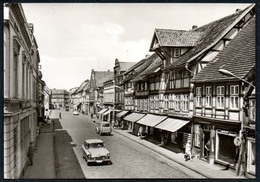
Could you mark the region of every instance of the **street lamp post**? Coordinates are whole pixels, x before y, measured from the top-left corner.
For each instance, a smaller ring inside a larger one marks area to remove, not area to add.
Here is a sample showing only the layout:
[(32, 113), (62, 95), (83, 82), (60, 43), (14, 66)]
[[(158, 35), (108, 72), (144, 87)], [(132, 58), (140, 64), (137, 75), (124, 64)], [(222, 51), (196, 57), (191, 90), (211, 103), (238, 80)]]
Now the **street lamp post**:
[(256, 87), (251, 83), (247, 81), (246, 80), (239, 77), (235, 75), (231, 72), (227, 70), (223, 69), (219, 69), (218, 71), (222, 74), (232, 77), (234, 77), (250, 85), (254, 88)]
[[(241, 166), (244, 170), (244, 176), (246, 172), (245, 170), (246, 168), (245, 154), (246, 148), (246, 136), (244, 126), (244, 118), (241, 124), (241, 130), (239, 135), (240, 137), (241, 142), (240, 147), (239, 155), (238, 162), (237, 160), (238, 166), (236, 168), (236, 172), (238, 176), (240, 174)], [(232, 77), (234, 77), (250, 85), (255, 89), (255, 86), (251, 83), (242, 78), (241, 78), (237, 76), (231, 72), (227, 70), (223, 69), (219, 69), (218, 71), (222, 74)], [(244, 100), (247, 100), (247, 98), (248, 97), (244, 96)]]

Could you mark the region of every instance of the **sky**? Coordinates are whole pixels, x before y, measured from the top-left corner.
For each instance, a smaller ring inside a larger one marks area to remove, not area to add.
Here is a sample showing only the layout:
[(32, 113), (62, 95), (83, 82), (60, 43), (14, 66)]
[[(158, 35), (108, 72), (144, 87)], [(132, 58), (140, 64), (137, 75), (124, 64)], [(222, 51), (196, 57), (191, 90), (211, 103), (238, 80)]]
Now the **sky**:
[(78, 87), (85, 80), (90, 78), (91, 70), (100, 71), (104, 71), (113, 70), (116, 58), (123, 62), (137, 62), (144, 58), (148, 54), (153, 54), (149, 50), (155, 28), (165, 29), (186, 30), (190, 30), (193, 25), (201, 26), (231, 14), (235, 13), (236, 9), (243, 9), (251, 5), (247, 3), (242, 4), (228, 3), (221, 4), (193, 3), (124, 3), (23, 3), (22, 6), (28, 23), (34, 23), (34, 35), (37, 41), (40, 58), (41, 71), (43, 75), (43, 80), (50, 89), (65, 89), (69, 91), (71, 88)]

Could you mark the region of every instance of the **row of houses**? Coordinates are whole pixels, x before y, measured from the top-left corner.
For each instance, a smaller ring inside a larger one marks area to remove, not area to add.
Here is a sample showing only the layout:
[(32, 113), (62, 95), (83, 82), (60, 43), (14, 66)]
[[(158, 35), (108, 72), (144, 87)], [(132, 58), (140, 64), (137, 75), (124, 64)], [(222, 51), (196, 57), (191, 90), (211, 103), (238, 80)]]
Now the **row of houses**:
[[(149, 50), (154, 53), (135, 63), (121, 62), (116, 59), (113, 71), (91, 71), (91, 77), (82, 83), (80, 87), (74, 89), (71, 93), (71, 101), (75, 108), (86, 114), (96, 115), (102, 119), (112, 122), (119, 122), (121, 128), (130, 130), (133, 134), (137, 134), (141, 127), (147, 134), (147, 138), (154, 142), (161, 142), (163, 146), (171, 145), (177, 152), (183, 152), (184, 145), (190, 140), (192, 144), (192, 152), (194, 156), (213, 165), (217, 163), (235, 168), (238, 174), (255, 174), (256, 145), (255, 140), (256, 103), (255, 96), (255, 66), (256, 62), (255, 51), (255, 5), (251, 5), (243, 10), (238, 10), (233, 14), (199, 27), (195, 26), (190, 30), (155, 29)], [(211, 148), (208, 154), (204, 149), (207, 142)]]

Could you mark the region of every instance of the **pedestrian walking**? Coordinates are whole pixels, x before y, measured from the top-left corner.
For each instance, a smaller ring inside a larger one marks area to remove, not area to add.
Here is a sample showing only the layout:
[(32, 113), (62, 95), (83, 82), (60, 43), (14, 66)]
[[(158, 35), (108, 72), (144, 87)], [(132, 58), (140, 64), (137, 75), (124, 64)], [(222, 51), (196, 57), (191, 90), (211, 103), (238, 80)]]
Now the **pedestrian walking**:
[(33, 164), (34, 148), (32, 140), (29, 144), (29, 146), (27, 156), (29, 159), (31, 167)]
[(61, 111), (59, 114), (59, 118), (61, 119)]
[(184, 158), (185, 156), (185, 161), (191, 160), (192, 162), (191, 151), (191, 143), (189, 140), (186, 144), (185, 149), (185, 153)]
[(208, 140), (205, 145), (204, 147), (205, 149), (205, 158), (208, 158), (210, 153), (210, 140)]

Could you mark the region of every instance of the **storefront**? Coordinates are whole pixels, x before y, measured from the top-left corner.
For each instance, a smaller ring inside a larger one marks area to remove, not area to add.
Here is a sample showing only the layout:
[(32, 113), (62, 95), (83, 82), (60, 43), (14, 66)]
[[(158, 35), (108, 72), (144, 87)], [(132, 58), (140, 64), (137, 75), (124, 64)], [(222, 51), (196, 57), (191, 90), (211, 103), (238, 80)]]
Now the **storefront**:
[(97, 112), (97, 117), (102, 121), (103, 120), (102, 115), (102, 114), (108, 110), (107, 108), (103, 108), (105, 109), (101, 109), (101, 110)]
[[(154, 127), (163, 121), (167, 118), (167, 116), (163, 116), (150, 114), (147, 114), (146, 116), (139, 120), (138, 120), (136, 124), (140, 125), (139, 126), (138, 130), (140, 131), (140, 129), (143, 130), (140, 128), (144, 128), (143, 131), (143, 135), (145, 135), (145, 136), (150, 138), (151, 137), (153, 138), (157, 136), (154, 136), (156, 132), (154, 132)], [(163, 137), (166, 137), (166, 133), (159, 133), (163, 135), (165, 136)], [(157, 133), (156, 135), (158, 135)]]
[(197, 155), (201, 159), (205, 160), (212, 164), (217, 163), (224, 165), (228, 165), (231, 167), (235, 165), (237, 158), (238, 147), (234, 145), (234, 140), (236, 136), (238, 136), (241, 126), (241, 122), (237, 121), (231, 121), (219, 119), (207, 118), (200, 118), (196, 116), (194, 117), (193, 132), (193, 147), (194, 155)]
[(185, 146), (185, 145), (189, 139), (191, 142), (191, 135), (190, 133), (186, 133), (182, 131), (178, 131), (189, 123), (189, 120), (186, 120), (174, 118), (168, 118), (159, 124), (155, 126), (156, 129), (160, 129), (166, 131), (170, 133), (170, 137), (169, 139), (170, 143), (174, 145), (176, 149), (178, 149), (182, 151)]
[(122, 111), (116, 114), (116, 119), (115, 117), (116, 121), (117, 127), (121, 127), (123, 125), (122, 122), (122, 118), (126, 116), (126, 115), (130, 113), (130, 111)]
[(237, 148), (234, 143), (234, 140), (237, 135), (238, 134), (230, 131), (222, 130), (217, 130), (216, 133), (216, 148), (215, 157), (215, 161), (218, 162), (225, 164), (231, 164), (231, 166), (234, 166), (236, 163), (236, 156)]
[(123, 124), (125, 127), (123, 128), (129, 128), (127, 129), (131, 131), (136, 134), (137, 134), (139, 126), (138, 128), (138, 125), (133, 124), (145, 116), (147, 114), (139, 113), (134, 113), (136, 112), (132, 113), (123, 118)]

